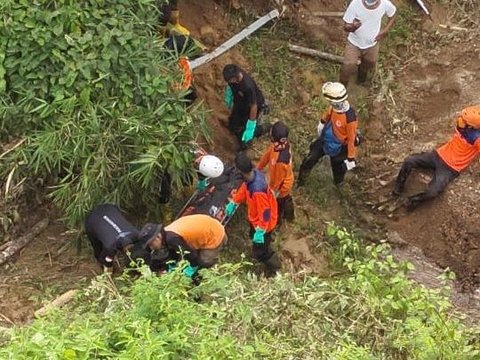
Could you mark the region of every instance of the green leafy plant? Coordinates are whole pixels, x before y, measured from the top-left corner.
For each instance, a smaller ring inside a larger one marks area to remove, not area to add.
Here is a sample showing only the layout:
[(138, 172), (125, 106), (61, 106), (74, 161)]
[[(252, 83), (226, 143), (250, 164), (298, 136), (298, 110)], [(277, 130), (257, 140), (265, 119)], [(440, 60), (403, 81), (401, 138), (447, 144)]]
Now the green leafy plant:
[(346, 230), (330, 225), (328, 231), (331, 243), (336, 243), (337, 256), (345, 256), (344, 263), (345, 273), (340, 276), (324, 279), (314, 276), (294, 279), (287, 274), (268, 280), (244, 272), (242, 264), (233, 265), (227, 264), (208, 270), (202, 270), (203, 280), (199, 286), (193, 288), (181, 272), (181, 266), (172, 273), (158, 277), (143, 268), (141, 277), (135, 280), (125, 277), (118, 279), (115, 284), (101, 276), (88, 287), (70, 308), (52, 313), (29, 326), (16, 328), (4, 332), (5, 346), (0, 349), (0, 359), (42, 359), (51, 358), (74, 359), (100, 358), (109, 359), (317, 359), (355, 360), (360, 359), (475, 359), (479, 357), (480, 329), (465, 327), (452, 311), (448, 298), (439, 291), (428, 290), (409, 280), (406, 275), (411, 267), (408, 263), (397, 263), (386, 245), (366, 247)]
[(203, 111), (199, 107), (187, 108), (183, 101), (184, 92), (176, 90), (175, 84), (182, 79), (176, 58), (164, 49), (156, 31), (158, 12), (154, 0), (96, 0), (84, 1), (61, 0), (43, 2), (3, 1), (3, 21), (0, 26), (0, 49), (4, 50), (0, 59), (0, 114), (1, 118), (0, 135), (5, 140), (17, 137), (27, 137), (26, 145), (2, 160), (1, 173), (8, 174), (14, 166), (19, 166), (16, 177), (27, 174), (29, 180), (39, 179), (51, 188), (51, 197), (65, 212), (70, 224), (75, 224), (83, 218), (87, 210), (100, 201), (112, 201), (131, 208), (140, 203), (144, 209), (153, 210), (159, 209), (154, 195), (158, 192), (160, 174), (168, 170), (177, 186), (189, 178), (190, 166), (189, 142), (197, 136), (206, 135)]

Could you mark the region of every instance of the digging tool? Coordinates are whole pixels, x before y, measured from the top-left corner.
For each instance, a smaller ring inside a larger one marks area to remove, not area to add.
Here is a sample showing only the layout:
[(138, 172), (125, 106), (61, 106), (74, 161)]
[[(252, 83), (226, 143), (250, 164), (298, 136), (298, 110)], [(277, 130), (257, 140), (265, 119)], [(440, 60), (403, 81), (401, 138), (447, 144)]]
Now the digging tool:
[(422, 0), (416, 0), (417, 4), (420, 6), (427, 16), (429, 16), (430, 19), (433, 20), (430, 12), (425, 4)]
[(190, 66), (192, 70), (211, 61), (224, 53), (232, 48), (244, 39), (262, 27), (273, 19), (278, 18), (280, 15), (279, 11), (275, 9), (270, 12), (264, 16), (260, 18), (250, 25), (245, 28), (240, 32), (225, 42), (210, 53), (191, 61)]

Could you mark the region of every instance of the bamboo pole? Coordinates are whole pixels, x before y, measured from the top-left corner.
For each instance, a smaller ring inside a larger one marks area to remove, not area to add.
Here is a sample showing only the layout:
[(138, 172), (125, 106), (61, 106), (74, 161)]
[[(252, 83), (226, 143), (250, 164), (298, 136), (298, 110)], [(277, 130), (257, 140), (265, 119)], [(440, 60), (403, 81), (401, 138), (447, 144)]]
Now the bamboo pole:
[(270, 21), (275, 18), (279, 17), (280, 14), (278, 10), (275, 9), (270, 12), (264, 16), (260, 18), (250, 25), (245, 28), (240, 32), (225, 42), (210, 53), (205, 55), (190, 62), (190, 66), (192, 70), (211, 61), (224, 53), (229, 50), (240, 42), (247, 37), (256, 31)]

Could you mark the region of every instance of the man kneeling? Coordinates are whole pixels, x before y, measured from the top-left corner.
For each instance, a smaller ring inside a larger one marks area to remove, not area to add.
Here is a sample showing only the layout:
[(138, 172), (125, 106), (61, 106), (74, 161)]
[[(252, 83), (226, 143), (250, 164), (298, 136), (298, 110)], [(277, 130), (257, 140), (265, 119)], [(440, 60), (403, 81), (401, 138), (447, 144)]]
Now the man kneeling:
[(160, 224), (146, 224), (143, 228), (140, 235), (141, 239), (146, 242), (146, 249), (152, 251), (151, 261), (150, 266), (153, 271), (160, 273), (166, 272), (174, 267), (175, 263), (183, 258), (189, 262), (189, 266), (183, 270), (185, 275), (191, 278), (195, 278), (199, 269), (211, 267), (218, 261), (218, 257), (222, 244), (226, 241), (227, 237), (223, 225), (217, 220), (207, 215), (199, 214), (182, 217), (176, 220), (169, 225), (164, 227)]

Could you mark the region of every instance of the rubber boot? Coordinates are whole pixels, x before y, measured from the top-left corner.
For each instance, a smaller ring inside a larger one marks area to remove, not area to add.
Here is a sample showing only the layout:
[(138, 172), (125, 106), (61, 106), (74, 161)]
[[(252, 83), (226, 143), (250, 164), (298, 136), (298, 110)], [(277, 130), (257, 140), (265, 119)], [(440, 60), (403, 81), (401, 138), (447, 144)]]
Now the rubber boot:
[(272, 277), (276, 276), (281, 267), (280, 259), (279, 259), (277, 254), (273, 253), (271, 257), (268, 260), (264, 261), (265, 267), (265, 272), (267, 277)]

